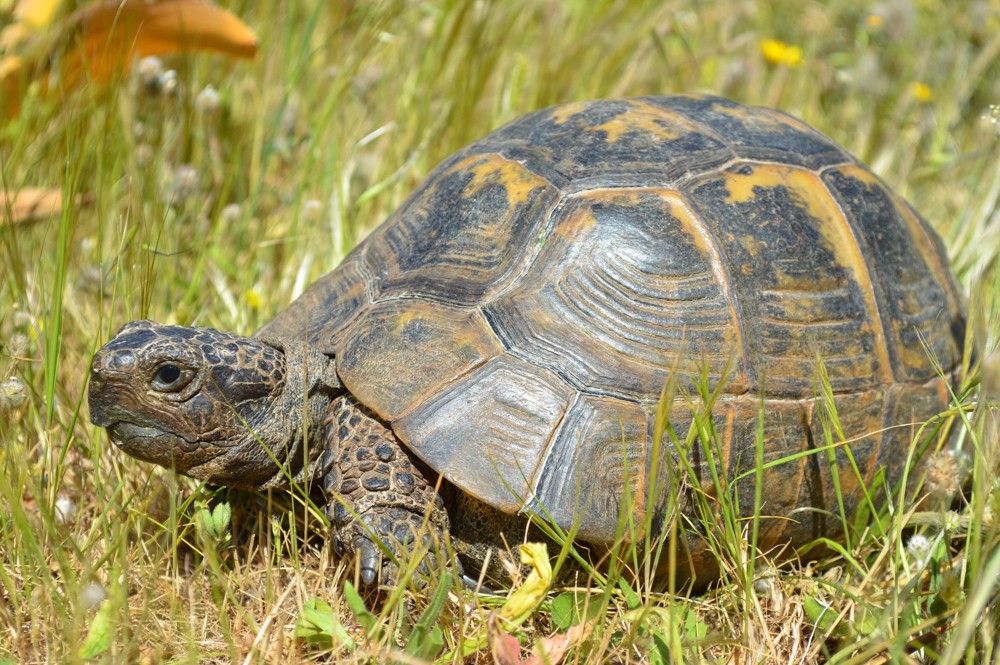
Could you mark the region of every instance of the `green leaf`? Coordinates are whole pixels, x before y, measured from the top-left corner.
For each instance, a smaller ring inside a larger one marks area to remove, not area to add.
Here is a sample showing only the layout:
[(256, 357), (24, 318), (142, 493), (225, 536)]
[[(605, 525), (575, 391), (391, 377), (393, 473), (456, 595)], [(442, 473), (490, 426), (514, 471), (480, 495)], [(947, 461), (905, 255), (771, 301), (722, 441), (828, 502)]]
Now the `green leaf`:
[(105, 600), (92, 619), (83, 642), (78, 651), (78, 657), (82, 659), (92, 659), (102, 654), (110, 648), (113, 635), (113, 628), (112, 621), (113, 607), (111, 602)]
[(452, 585), (451, 573), (445, 572), (442, 576), (436, 590), (427, 607), (421, 615), (409, 636), (405, 649), (405, 653), (424, 659), (429, 659), (436, 655), (444, 646), (443, 634), (440, 627), (436, 625), (447, 599), (448, 592)]
[(653, 665), (669, 665), (672, 661), (669, 647), (663, 637), (655, 633), (652, 635), (653, 647), (649, 654), (649, 662)]
[(854, 619), (852, 623), (853, 630), (860, 636), (868, 637), (875, 633), (879, 626), (879, 611), (866, 605), (859, 605), (854, 614)]
[(556, 596), (551, 602), (551, 620), (556, 627), (561, 630), (566, 630), (573, 624), (577, 615), (576, 608), (576, 602), (577, 594), (570, 592), (564, 592)]
[(296, 621), (294, 632), (295, 637), (320, 648), (334, 648), (343, 646), (349, 649), (353, 649), (355, 645), (344, 627), (339, 623), (331, 606), (325, 601), (319, 598), (313, 598), (306, 601), (299, 616)]
[(803, 603), (803, 608), (807, 616), (819, 632), (828, 632), (841, 637), (845, 637), (849, 631), (839, 619), (839, 613), (826, 604), (810, 596), (806, 596)]
[(687, 637), (693, 641), (699, 641), (704, 639), (708, 632), (708, 627), (695, 612), (688, 610), (685, 617), (684, 624)]
[(227, 502), (222, 502), (217, 504), (210, 511), (207, 506), (199, 508), (196, 514), (197, 524), (200, 528), (202, 535), (215, 542), (220, 542), (228, 539), (228, 529), (231, 518), (231, 505)]
[(625, 599), (627, 607), (630, 610), (638, 609), (642, 604), (641, 596), (628, 584), (624, 578), (618, 578), (618, 586), (622, 593)]
[(377, 617), (368, 610), (363, 600), (358, 592), (349, 581), (345, 581), (343, 592), (345, 601), (347, 605), (369, 637), (374, 635), (377, 624)]
[(214, 531), (220, 538), (227, 533), (231, 518), (231, 505), (227, 502), (221, 502), (214, 507), (212, 513), (212, 523)]
[(552, 622), (558, 629), (563, 630), (587, 620), (596, 618), (601, 614), (603, 602), (600, 596), (579, 592), (564, 592), (559, 594), (552, 600), (550, 613)]

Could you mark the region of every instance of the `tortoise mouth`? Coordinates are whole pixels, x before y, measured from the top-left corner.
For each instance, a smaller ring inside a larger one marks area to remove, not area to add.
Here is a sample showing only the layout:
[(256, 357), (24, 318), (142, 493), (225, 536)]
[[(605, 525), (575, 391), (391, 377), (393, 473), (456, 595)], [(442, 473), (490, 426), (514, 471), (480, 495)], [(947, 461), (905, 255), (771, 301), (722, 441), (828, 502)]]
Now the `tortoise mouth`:
[(105, 426), (114, 445), (131, 456), (141, 460), (168, 466), (176, 466), (177, 458), (185, 453), (196, 452), (201, 446), (196, 442), (191, 442), (173, 433), (154, 427), (140, 425), (126, 421), (117, 421)]

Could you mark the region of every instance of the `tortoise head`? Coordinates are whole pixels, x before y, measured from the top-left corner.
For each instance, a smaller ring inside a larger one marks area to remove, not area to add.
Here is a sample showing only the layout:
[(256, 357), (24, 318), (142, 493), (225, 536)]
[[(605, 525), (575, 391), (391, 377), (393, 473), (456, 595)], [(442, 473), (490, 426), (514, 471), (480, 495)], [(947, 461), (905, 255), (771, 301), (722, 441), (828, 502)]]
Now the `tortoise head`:
[(258, 488), (279, 476), (280, 468), (303, 437), (304, 424), (309, 421), (309, 430), (319, 431), (318, 420), (329, 399), (331, 384), (336, 382), (331, 360), (319, 353), (286, 348), (282, 342), (244, 337), (207, 328), (160, 325), (144, 320), (126, 324), (92, 359), (88, 399), (92, 423), (107, 428), (113, 443), (130, 455), (211, 482), (239, 487)]

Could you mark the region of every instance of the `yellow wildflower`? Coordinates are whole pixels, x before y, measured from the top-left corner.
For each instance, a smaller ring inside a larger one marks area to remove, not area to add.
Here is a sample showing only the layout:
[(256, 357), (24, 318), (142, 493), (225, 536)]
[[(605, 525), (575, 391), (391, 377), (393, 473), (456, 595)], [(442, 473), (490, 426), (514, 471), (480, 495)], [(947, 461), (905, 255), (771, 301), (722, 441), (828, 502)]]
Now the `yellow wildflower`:
[(800, 47), (786, 43), (776, 39), (767, 39), (760, 42), (760, 51), (765, 60), (772, 65), (778, 65), (790, 67), (795, 67), (802, 63), (802, 50)]
[(907, 88), (909, 93), (917, 102), (926, 103), (932, 101), (933, 97), (932, 89), (925, 83), (921, 81), (912, 81)]
[(865, 20), (865, 25), (870, 28), (875, 29), (880, 28), (883, 24), (884, 20), (882, 16), (878, 14), (869, 14)]
[(256, 288), (252, 288), (245, 291), (244, 297), (247, 303), (252, 309), (257, 310), (262, 306), (263, 302), (260, 292)]

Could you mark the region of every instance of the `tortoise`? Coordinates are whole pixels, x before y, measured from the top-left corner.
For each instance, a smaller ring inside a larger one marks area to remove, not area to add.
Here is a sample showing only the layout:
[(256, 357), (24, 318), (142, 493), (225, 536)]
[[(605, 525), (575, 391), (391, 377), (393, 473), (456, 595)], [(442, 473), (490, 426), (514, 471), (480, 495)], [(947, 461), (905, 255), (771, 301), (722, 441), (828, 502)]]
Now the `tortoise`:
[[(94, 356), (89, 386), (90, 418), (126, 453), (212, 483), (259, 490), (312, 482), (322, 493), (337, 549), (355, 555), (365, 584), (395, 575), (391, 555), (449, 531), (460, 564), (470, 571), (505, 542), (519, 541), (526, 518), (540, 515), (597, 547), (619, 538), (623, 519), (646, 524), (654, 537), (668, 518), (667, 488), (687, 468), (686, 494), (716, 499), (713, 472), (726, 477), (744, 515), (753, 514), (758, 427), (764, 427), (759, 547), (795, 546), (839, 532), (840, 516), (858, 509), (863, 485), (900, 480), (915, 426), (948, 407), (950, 384), (961, 360), (965, 323), (962, 300), (939, 237), (913, 209), (845, 150), (793, 116), (712, 96), (649, 97), (569, 103), (525, 115), (443, 161), (390, 218), (254, 336), (141, 321), (127, 324)], [(710, 578), (714, 566), (690, 499), (678, 504), (686, 521), (683, 566), (690, 575)], [(700, 427), (715, 432), (712, 455), (688, 435), (706, 385), (714, 397)], [(830, 388), (824, 398), (818, 372)]]

